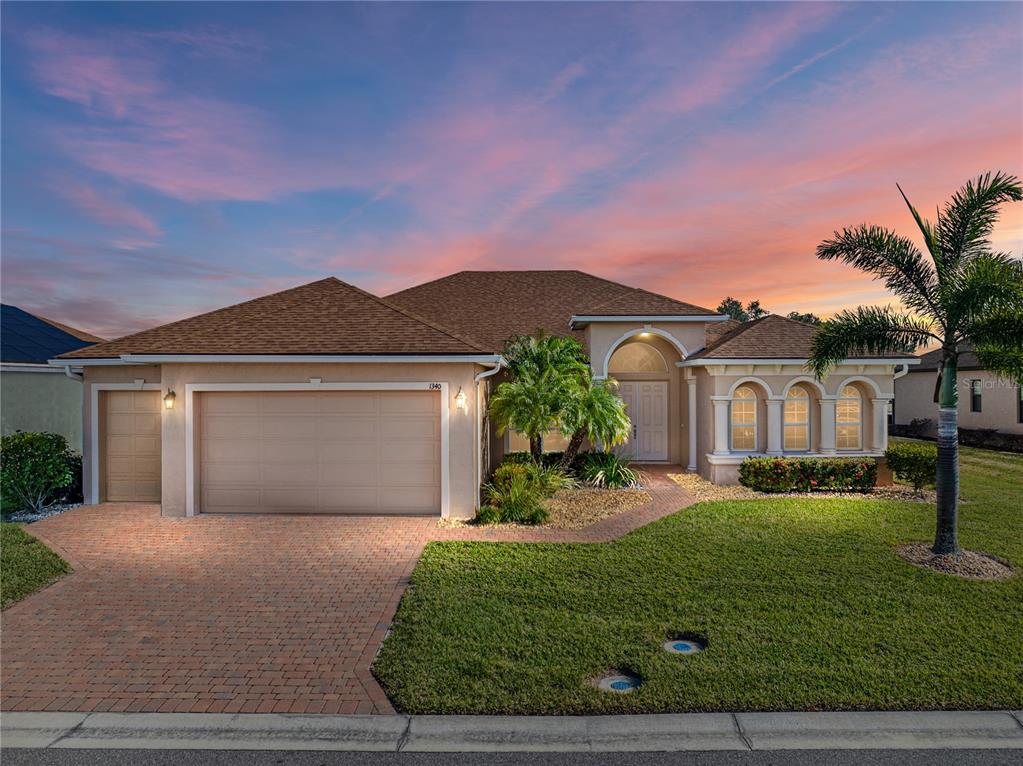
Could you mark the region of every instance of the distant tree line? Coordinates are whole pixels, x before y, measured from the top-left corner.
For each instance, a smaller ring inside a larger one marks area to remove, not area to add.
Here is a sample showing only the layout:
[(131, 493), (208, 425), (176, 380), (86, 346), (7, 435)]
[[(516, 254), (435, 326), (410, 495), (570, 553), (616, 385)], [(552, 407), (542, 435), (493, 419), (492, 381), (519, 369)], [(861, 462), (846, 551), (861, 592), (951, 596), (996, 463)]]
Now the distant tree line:
[[(744, 305), (741, 300), (728, 296), (720, 302), (716, 310), (719, 313), (727, 314), (737, 321), (746, 322), (759, 319), (771, 313), (762, 307), (759, 300), (752, 300)], [(817, 325), (821, 324), (821, 318), (812, 313), (804, 313), (793, 311), (785, 315), (790, 319), (810, 324)]]

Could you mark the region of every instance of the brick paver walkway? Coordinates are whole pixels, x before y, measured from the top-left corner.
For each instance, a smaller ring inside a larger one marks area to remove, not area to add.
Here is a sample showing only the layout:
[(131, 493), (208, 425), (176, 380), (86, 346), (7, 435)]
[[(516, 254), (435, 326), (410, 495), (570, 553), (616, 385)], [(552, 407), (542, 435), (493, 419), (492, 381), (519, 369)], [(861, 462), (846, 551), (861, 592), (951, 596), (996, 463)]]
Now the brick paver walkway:
[(666, 476), (666, 468), (649, 469), (645, 485), (654, 497), (652, 503), (577, 531), (531, 529), (441, 528), (431, 518), (280, 516), (165, 518), (154, 505), (114, 504), (82, 507), (31, 525), (30, 530), (73, 564), (74, 573), (2, 613), (2, 706), (3, 710), (366, 713), (394, 712), (369, 670), (424, 543), (432, 539), (507, 541), (599, 542), (613, 539), (694, 502)]

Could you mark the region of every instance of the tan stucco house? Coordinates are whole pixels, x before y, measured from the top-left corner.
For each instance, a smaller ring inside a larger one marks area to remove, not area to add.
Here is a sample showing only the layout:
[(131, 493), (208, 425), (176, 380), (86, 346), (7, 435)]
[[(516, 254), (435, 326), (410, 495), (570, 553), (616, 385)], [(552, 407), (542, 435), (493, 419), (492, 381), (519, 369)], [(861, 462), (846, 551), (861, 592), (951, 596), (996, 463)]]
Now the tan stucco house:
[(522, 446), (514, 433), (498, 437), (486, 418), (486, 397), (503, 376), (501, 352), (508, 337), (538, 330), (577, 337), (588, 351), (595, 376), (617, 378), (633, 422), (633, 438), (622, 449), (639, 462), (678, 464), (720, 483), (735, 482), (740, 461), (754, 454), (881, 455), (887, 444), (886, 418), (896, 371), (908, 370), (912, 357), (847, 359), (821, 382), (804, 368), (814, 327), (772, 315), (743, 325), (707, 309), (576, 271), (464, 271), (382, 298), (330, 278), (63, 355), (51, 362), (83, 373), (85, 389), (85, 493), (88, 501), (160, 502), (164, 515), (185, 516), (201, 513), (410, 513), (471, 518), (479, 504), (479, 485), (506, 452)]
[[(961, 429), (992, 430), (1007, 434), (1023, 435), (1023, 387), (1013, 381), (987, 371), (969, 345), (959, 348), (957, 380), (958, 398), (958, 424)], [(899, 377), (896, 382), (893, 421), (898, 426), (909, 426), (916, 420), (921, 436), (936, 436), (937, 405), (934, 400), (935, 387), (942, 354), (941, 348), (921, 355), (920, 364), (911, 368), (909, 374)]]

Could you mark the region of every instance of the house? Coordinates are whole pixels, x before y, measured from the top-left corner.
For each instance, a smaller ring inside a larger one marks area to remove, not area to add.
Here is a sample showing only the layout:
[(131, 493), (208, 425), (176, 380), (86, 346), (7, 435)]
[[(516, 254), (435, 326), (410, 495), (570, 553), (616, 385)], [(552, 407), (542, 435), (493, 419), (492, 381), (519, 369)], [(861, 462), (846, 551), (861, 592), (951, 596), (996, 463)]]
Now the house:
[[(1005, 434), (1023, 435), (1023, 386), (985, 370), (969, 345), (960, 348), (957, 379), (958, 399), (958, 423), (961, 430), (996, 430)], [(893, 421), (896, 426), (907, 427), (916, 422), (920, 436), (936, 437), (937, 405), (934, 400), (935, 387), (942, 354), (941, 348), (921, 355), (919, 365), (912, 368), (909, 374), (896, 379)]]
[(103, 341), (103, 339), (82, 331), (27, 312), (15, 306), (3, 304), (0, 308), (0, 414), (3, 436), (19, 431), (56, 433), (64, 436), (72, 448), (80, 452), (82, 448), (82, 383), (80, 379), (65, 373), (65, 369), (47, 364), (49, 359), (59, 354)]
[(916, 361), (910, 357), (848, 359), (819, 383), (804, 368), (814, 327), (773, 315), (741, 325), (708, 309), (576, 271), (466, 271), (380, 298), (333, 277), (59, 356), (53, 363), (83, 372), (85, 383), (85, 494), (90, 501), (161, 502), (163, 514), (287, 512), (413, 513), (471, 518), (479, 502), (479, 486), (506, 451), (518, 448), (515, 435), (497, 436), (486, 415), (487, 396), (503, 375), (501, 352), (509, 336), (540, 330), (577, 337), (588, 351), (595, 376), (617, 378), (633, 421), (633, 437), (624, 449), (638, 461), (678, 464), (720, 483), (735, 482), (740, 461), (752, 454), (880, 455), (887, 445), (886, 412), (893, 394), (895, 370)]

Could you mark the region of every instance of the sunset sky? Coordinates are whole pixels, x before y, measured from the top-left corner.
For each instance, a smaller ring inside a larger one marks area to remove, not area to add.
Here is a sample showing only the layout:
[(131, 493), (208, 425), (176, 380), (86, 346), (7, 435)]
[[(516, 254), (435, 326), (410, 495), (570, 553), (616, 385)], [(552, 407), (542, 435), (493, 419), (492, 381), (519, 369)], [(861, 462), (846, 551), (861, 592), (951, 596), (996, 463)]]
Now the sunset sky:
[[(1023, 4), (374, 4), (3, 4), (2, 300), (109, 338), (332, 274), (380, 294), (461, 269), (577, 268), (712, 308), (724, 295), (758, 299), (775, 313), (799, 310), (827, 314), (844, 306), (888, 301), (882, 289), (846, 267), (814, 260), (814, 247), (835, 228), (867, 221), (914, 231), (894, 184), (898, 181), (922, 211), (930, 211), (967, 178), (991, 169), (1023, 174)], [(1005, 209), (996, 237), (998, 247), (1018, 255), (1023, 247), (1023, 204)]]

